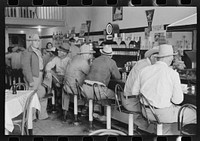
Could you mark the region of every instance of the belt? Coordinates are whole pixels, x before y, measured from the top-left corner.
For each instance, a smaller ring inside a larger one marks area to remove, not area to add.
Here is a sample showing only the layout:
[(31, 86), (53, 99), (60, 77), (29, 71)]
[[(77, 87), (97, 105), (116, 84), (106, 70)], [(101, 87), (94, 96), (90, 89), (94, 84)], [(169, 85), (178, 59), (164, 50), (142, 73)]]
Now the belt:
[(125, 99), (135, 98), (139, 97), (137, 95), (125, 96), (123, 95)]
[[(146, 105), (142, 105), (146, 108), (150, 108), (150, 107), (150, 106)], [(155, 109), (159, 109), (159, 108), (152, 106), (151, 107), (152, 107)]]
[(43, 70), (38, 70), (41, 72), (43, 72)]
[[(83, 82), (83, 84), (85, 84), (89, 86), (93, 86), (93, 84), (90, 84), (86, 82)], [(99, 84), (98, 83), (99, 86), (104, 87), (106, 86)]]

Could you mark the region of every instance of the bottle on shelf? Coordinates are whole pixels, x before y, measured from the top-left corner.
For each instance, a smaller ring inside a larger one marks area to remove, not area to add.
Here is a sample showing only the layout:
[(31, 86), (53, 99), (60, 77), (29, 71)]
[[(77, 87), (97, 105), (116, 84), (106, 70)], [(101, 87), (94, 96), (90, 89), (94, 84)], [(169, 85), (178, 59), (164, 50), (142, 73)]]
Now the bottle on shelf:
[(12, 88), (12, 94), (17, 94), (16, 82), (14, 78)]

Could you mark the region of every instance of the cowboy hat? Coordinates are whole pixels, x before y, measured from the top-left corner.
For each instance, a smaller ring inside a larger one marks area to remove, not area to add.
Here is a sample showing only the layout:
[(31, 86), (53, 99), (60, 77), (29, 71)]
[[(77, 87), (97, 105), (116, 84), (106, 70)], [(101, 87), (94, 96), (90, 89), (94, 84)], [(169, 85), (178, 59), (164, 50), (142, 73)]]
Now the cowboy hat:
[(144, 57), (146, 58), (151, 56), (151, 55), (159, 52), (159, 46), (156, 46), (146, 51)]
[(110, 45), (106, 45), (102, 48), (104, 49), (100, 49), (101, 54), (108, 55), (113, 55), (112, 47)]
[(80, 48), (80, 52), (77, 54), (85, 54), (96, 53), (96, 51), (94, 51), (91, 45), (83, 44)]
[(173, 52), (173, 48), (172, 45), (167, 44), (163, 44), (159, 46), (159, 51), (158, 55), (155, 56), (158, 57), (164, 57), (176, 55), (178, 54)]
[(33, 34), (27, 37), (29, 38), (27, 40), (29, 41), (40, 40), (39, 35), (37, 34)]

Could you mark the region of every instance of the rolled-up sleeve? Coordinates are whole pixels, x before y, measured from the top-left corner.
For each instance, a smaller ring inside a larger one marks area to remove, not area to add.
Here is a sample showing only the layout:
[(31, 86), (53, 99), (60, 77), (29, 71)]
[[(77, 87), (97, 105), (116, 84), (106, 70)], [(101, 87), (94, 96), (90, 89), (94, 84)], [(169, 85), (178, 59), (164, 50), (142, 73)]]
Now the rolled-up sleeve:
[(173, 79), (174, 80), (173, 91), (171, 101), (175, 104), (180, 104), (183, 100), (183, 92), (181, 86), (179, 74), (176, 72), (174, 72)]

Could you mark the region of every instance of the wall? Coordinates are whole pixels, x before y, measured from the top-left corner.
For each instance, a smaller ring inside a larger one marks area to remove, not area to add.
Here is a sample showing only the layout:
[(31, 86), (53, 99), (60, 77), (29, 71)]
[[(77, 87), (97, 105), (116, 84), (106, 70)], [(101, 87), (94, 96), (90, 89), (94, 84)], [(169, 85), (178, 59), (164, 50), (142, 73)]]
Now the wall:
[[(12, 28), (6, 28), (5, 31), (5, 52), (7, 52), (7, 48), (9, 47), (9, 41), (8, 34), (26, 34), (26, 38), (28, 38), (29, 35), (33, 34), (37, 34), (41, 35), (40, 32), (37, 31), (37, 29), (26, 29)], [(26, 47), (30, 46), (29, 45), (29, 42), (26, 42)], [(24, 31), (24, 33), (21, 33), (21, 31)]]
[(106, 28), (105, 27), (108, 22), (115, 23), (119, 25), (120, 29), (125, 28), (133, 28), (147, 26), (147, 21), (145, 13), (145, 10), (154, 9), (155, 9), (153, 21), (152, 25), (169, 24), (186, 17), (195, 13), (197, 8), (193, 7), (123, 7), (123, 19), (122, 21), (118, 21), (112, 22), (112, 7), (74, 7), (72, 8), (65, 8), (64, 11), (67, 23), (67, 26), (71, 27), (74, 26), (76, 27), (76, 32), (79, 32), (81, 23), (85, 22), (88, 19), (92, 21), (91, 24), (91, 31), (101, 31)]

